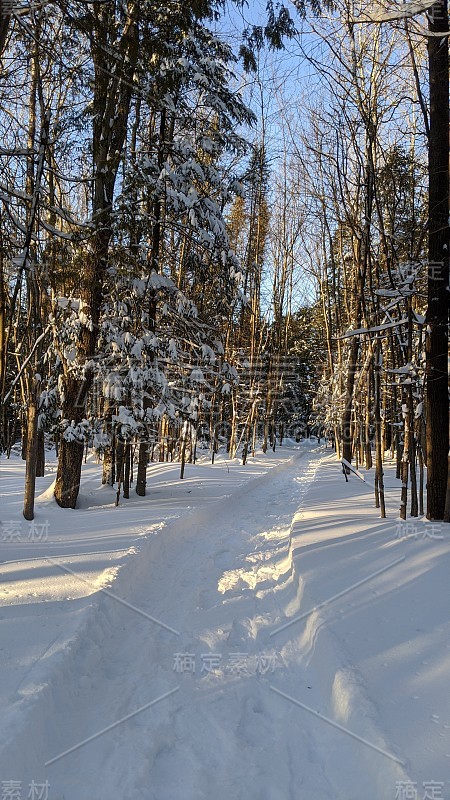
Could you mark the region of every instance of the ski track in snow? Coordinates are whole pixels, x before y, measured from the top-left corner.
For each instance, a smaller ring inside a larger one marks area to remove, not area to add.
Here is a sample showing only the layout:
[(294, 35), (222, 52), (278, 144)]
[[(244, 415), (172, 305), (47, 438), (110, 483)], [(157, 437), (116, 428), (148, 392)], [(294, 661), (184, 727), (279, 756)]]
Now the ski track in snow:
[[(59, 667), (31, 711), (27, 730), (18, 728), (15, 745), (28, 750), (23, 767), (34, 780), (49, 778), (52, 800), (256, 800), (394, 800), (396, 781), (409, 779), (381, 731), (377, 713), (365, 696), (364, 686), (318, 611), (277, 634), (279, 627), (315, 605), (306, 591), (295, 560), (295, 542), (301, 534), (302, 506), (324, 454), (305, 450), (212, 505), (195, 509), (150, 537), (139, 552), (120, 570), (112, 588), (117, 595), (180, 634), (173, 633), (103, 594), (69, 648), (60, 655)], [(384, 756), (290, 701), (278, 691), (333, 719), (393, 757)], [(30, 752), (30, 725), (37, 735)]]

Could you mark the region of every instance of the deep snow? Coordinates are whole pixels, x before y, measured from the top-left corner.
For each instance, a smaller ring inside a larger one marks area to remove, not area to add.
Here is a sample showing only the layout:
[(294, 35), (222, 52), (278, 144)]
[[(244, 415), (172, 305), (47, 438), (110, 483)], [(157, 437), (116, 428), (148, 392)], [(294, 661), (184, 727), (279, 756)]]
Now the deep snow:
[(335, 459), (322, 449), (301, 448), (282, 448), (243, 467), (238, 462), (189, 465), (185, 481), (178, 481), (179, 465), (154, 464), (149, 470), (149, 497), (126, 500), (115, 510), (112, 490), (98, 487), (98, 465), (86, 464), (79, 510), (62, 512), (51, 500), (51, 474), (41, 481), (35, 529), (20, 519), (23, 466), (19, 460), (1, 461), (2, 608), (0, 617), (2, 680), (0, 688), (3, 711), (0, 726), (0, 782), (16, 781), (24, 798), (33, 782), (48, 800), (201, 800), (212, 797), (218, 800), (401, 800), (450, 798), (449, 598), (449, 536), (444, 525), (398, 520), (399, 486), (388, 471), (388, 519), (382, 522), (373, 506), (371, 488), (353, 475), (346, 484)]

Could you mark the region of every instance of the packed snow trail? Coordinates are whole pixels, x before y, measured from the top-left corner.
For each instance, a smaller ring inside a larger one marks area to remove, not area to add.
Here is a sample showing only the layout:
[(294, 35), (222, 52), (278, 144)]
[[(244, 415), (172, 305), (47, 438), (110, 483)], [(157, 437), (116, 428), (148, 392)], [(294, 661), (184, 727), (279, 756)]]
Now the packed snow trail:
[[(121, 594), (127, 581), (126, 607), (105, 595), (62, 678), (54, 687), (47, 715), (47, 771), (52, 800), (220, 800), (378, 800), (393, 797), (395, 781), (405, 775), (374, 726), (364, 719), (359, 733), (387, 756), (346, 735), (289, 701), (289, 697), (309, 699), (309, 706), (327, 710), (329, 676), (335, 676), (340, 663), (333, 641), (323, 632), (309, 636), (312, 618), (275, 638), (270, 636), (282, 622), (299, 611), (302, 603), (301, 582), (295, 577), (290, 548), (291, 523), (319, 463), (320, 453), (301, 453), (212, 507), (197, 511), (155, 534), (113, 590)], [(305, 664), (305, 633), (309, 650), (317, 648), (323, 675), (316, 674), (317, 659)]]

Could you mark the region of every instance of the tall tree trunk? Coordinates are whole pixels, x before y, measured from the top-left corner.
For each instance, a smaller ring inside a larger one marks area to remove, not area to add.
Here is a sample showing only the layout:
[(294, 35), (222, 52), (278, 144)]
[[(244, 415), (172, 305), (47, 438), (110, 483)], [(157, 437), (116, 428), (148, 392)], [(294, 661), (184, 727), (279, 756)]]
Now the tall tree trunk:
[[(64, 508), (75, 508), (79, 490), (84, 448), (84, 440), (76, 440), (68, 441), (63, 433), (60, 442), (57, 473), (54, 495), (58, 505)], [(63, 413), (66, 419), (71, 419), (72, 425), (78, 424), (84, 418), (84, 405), (80, 405), (80, 381), (68, 377), (65, 384), (65, 391), (63, 407)], [(72, 413), (72, 417), (66, 416), (65, 412)]]
[[(424, 468), (423, 453), (421, 443), (420, 444), (420, 437), (417, 445), (419, 465), (419, 515), (423, 517), (424, 511)], [(422, 423), (419, 424), (422, 425)]]
[(2, 8), (4, 0), (0, 1), (0, 57), (1, 57), (6, 44), (7, 39), (10, 25), (10, 21), (11, 17), (10, 13), (8, 13), (11, 9), (11, 4), (5, 3), (3, 8)]
[(429, 223), (428, 246), (429, 250), (428, 305), (426, 317), (428, 334), (426, 340), (426, 417), (427, 441), (427, 518), (433, 520), (443, 520), (444, 514), (448, 475), (449, 429), (448, 376), (449, 250), (449, 69), (448, 38), (445, 34), (449, 27), (447, 0), (440, 0), (432, 7), (429, 19), (430, 32), (444, 32), (442, 37), (428, 36), (428, 49), (430, 96), (429, 171)]
[(148, 441), (144, 441), (139, 444), (138, 459), (137, 473), (136, 486), (135, 490), (137, 495), (143, 497), (146, 495), (146, 477), (148, 461)]
[(112, 420), (113, 407), (109, 399), (106, 399), (104, 406), (104, 419), (103, 432), (109, 439), (105, 445), (103, 451), (102, 480), (102, 485), (108, 485), (112, 486), (114, 482), (113, 467), (114, 443)]
[(386, 516), (385, 503), (382, 446), (381, 413), (381, 389), (380, 385), (381, 375), (381, 346), (378, 336), (377, 339), (374, 356), (374, 412), (375, 436), (376, 478), (376, 482), (377, 492), (380, 510), (380, 515), (383, 520)]
[(185, 466), (186, 460), (186, 454), (187, 432), (187, 422), (184, 422), (182, 427), (181, 450), (181, 462), (180, 475), (180, 479), (184, 479)]
[(345, 395), (345, 403), (341, 426), (342, 457), (351, 464), (352, 456), (352, 444), (353, 440), (352, 421), (353, 398), (355, 378), (359, 348), (359, 336), (354, 336), (351, 341), (349, 359), (347, 373)]
[[(114, 9), (109, 4), (99, 4), (92, 13), (93, 27), (90, 38), (94, 70), (92, 152), (94, 176), (92, 204), (92, 215), (94, 231), (84, 260), (80, 296), (87, 322), (81, 328), (77, 345), (77, 357), (80, 364), (84, 365), (95, 356), (103, 293), (103, 282), (108, 263), (109, 245), (112, 235), (112, 208), (116, 178), (127, 132), (127, 126), (131, 100), (133, 80), (138, 51), (138, 4), (133, 0), (129, 0), (126, 8), (127, 18), (122, 34), (118, 40)], [(55, 488), (55, 499), (60, 506), (74, 508), (79, 490), (83, 452), (83, 443), (76, 440), (68, 441), (63, 435), (59, 457), (57, 477)], [(87, 396), (93, 380), (92, 370), (86, 370), (84, 380), (77, 380), (68, 372), (65, 376), (64, 419), (78, 423), (85, 417)], [(121, 80), (116, 75), (116, 57), (120, 57), (127, 80)], [(115, 52), (108, 64), (107, 51)]]
[(102, 479), (102, 485), (113, 485), (112, 454), (112, 445), (107, 445), (104, 450), (103, 456)]
[(130, 495), (130, 488), (131, 466), (131, 445), (128, 441), (125, 446), (125, 451), (124, 455), (125, 461), (124, 478), (123, 491), (123, 495), (125, 499), (129, 499)]
[(116, 457), (117, 465), (117, 488), (115, 505), (119, 506), (120, 494), (124, 476), (125, 455), (126, 449), (125, 441), (119, 436), (117, 439), (117, 453)]
[(405, 419), (404, 438), (404, 444), (401, 465), (401, 477), (402, 483), (401, 492), (400, 517), (402, 520), (406, 520), (407, 512), (407, 497), (408, 487), (409, 465), (409, 456), (410, 452), (409, 439), (410, 435), (409, 422), (409, 415), (406, 411), (407, 418)]
[(43, 430), (38, 430), (37, 433), (36, 456), (36, 477), (43, 477), (45, 474), (45, 438)]
[[(6, 448), (8, 418), (6, 404), (3, 403), (3, 398), (5, 394), (6, 380), (7, 357), (6, 346), (6, 293), (4, 269), (4, 251), (1, 230), (0, 232), (0, 416), (0, 447)], [(3, 223), (0, 217), (0, 225)]]
[(372, 462), (371, 439), (370, 435), (371, 417), (372, 377), (372, 367), (369, 365), (367, 376), (366, 403), (365, 410), (365, 427), (364, 431), (365, 441), (365, 466), (367, 470), (372, 469)]
[(38, 419), (37, 399), (35, 390), (30, 391), (27, 413), (27, 443), (26, 462), (25, 485), (23, 515), (25, 519), (30, 521), (34, 519), (35, 482), (36, 474), (37, 427)]
[(446, 498), (444, 514), (444, 522), (450, 522), (450, 456), (449, 454), (448, 476), (447, 485)]

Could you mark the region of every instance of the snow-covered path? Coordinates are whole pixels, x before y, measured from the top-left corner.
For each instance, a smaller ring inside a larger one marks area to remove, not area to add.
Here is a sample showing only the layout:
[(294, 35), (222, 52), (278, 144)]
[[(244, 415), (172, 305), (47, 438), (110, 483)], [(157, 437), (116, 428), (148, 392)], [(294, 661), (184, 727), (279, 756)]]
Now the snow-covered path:
[[(326, 800), (371, 797), (368, 787), (382, 771), (387, 798), (402, 773), (397, 763), (313, 717), (273, 690), (304, 698), (323, 710), (327, 687), (323, 692), (315, 663), (302, 664), (305, 625), (278, 638), (270, 636), (279, 624), (300, 609), (301, 589), (292, 566), (290, 543), (291, 522), (319, 462), (320, 454), (302, 454), (212, 508), (197, 511), (155, 537), (142, 552), (138, 576), (135, 564), (126, 594), (128, 602), (173, 629), (175, 633), (105, 596), (64, 682), (53, 698), (51, 744), (58, 749), (48, 754), (48, 777), (56, 800), (123, 798), (130, 800), (201, 800), (205, 798), (271, 800)], [(336, 653), (323, 635), (319, 644), (326, 674), (335, 674)], [(92, 736), (140, 709), (145, 709), (91, 740)], [(370, 730), (374, 746), (384, 746), (376, 731)]]
[[(153, 525), (138, 552), (130, 555), (107, 590), (102, 589), (76, 634), (48, 665), (45, 652), (21, 686), (31, 697), (0, 756), (0, 776), (49, 782), (48, 800), (283, 800), (393, 800), (406, 797), (447, 799), (450, 716), (444, 664), (448, 658), (447, 575), (450, 547), (446, 537), (432, 535), (425, 522), (417, 522), (417, 536), (396, 537), (398, 489), (393, 478), (388, 495), (388, 520), (381, 521), (373, 505), (370, 487), (354, 478), (346, 485), (333, 456), (307, 449), (287, 452), (266, 472), (239, 486), (231, 474), (231, 496), (201, 503), (201, 485), (189, 484), (198, 495), (193, 510), (161, 527)], [(92, 512), (104, 529), (115, 512), (106, 509)], [(15, 774), (3, 775), (8, 762), (14, 764)], [(68, 572), (71, 583), (84, 574)]]
[[(320, 456), (303, 453), (235, 494), (210, 509), (195, 512), (154, 538), (143, 552), (139, 578), (134, 574), (135, 590), (127, 591), (127, 601), (177, 631), (177, 635), (105, 597), (90, 641), (85, 641), (72, 668), (72, 680), (63, 682), (65, 695), (55, 698), (53, 742), (58, 742), (58, 752), (49, 753), (49, 760), (141, 707), (176, 689), (175, 693), (48, 766), (53, 795), (67, 799), (121, 797), (154, 799), (207, 798), (288, 798), (296, 796), (300, 763), (294, 766), (300, 750), (303, 762), (310, 749), (300, 715), (294, 728), (286, 723), (286, 706), (269, 688), (269, 682), (284, 665), (269, 636), (280, 594), (290, 573), (289, 550), (290, 523)], [(313, 796), (319, 799), (316, 780)]]

